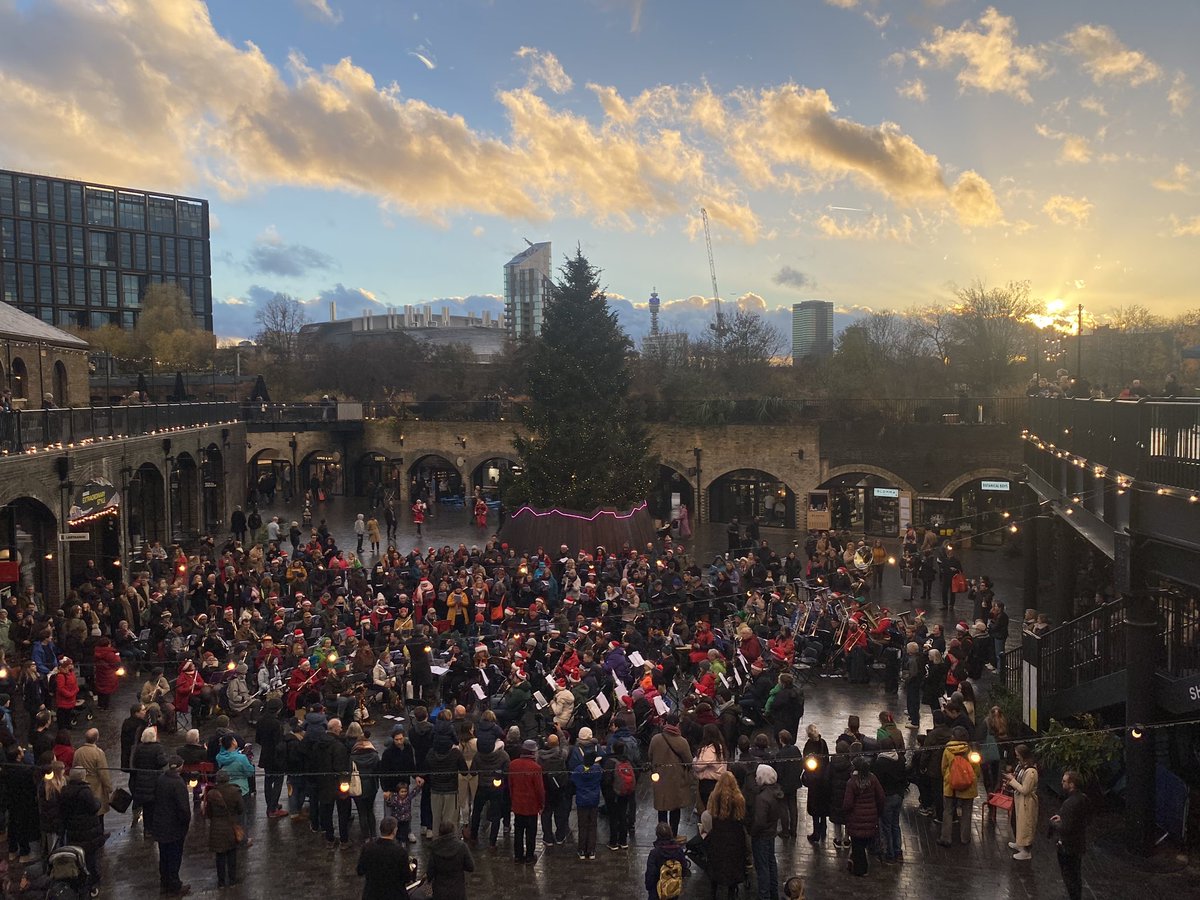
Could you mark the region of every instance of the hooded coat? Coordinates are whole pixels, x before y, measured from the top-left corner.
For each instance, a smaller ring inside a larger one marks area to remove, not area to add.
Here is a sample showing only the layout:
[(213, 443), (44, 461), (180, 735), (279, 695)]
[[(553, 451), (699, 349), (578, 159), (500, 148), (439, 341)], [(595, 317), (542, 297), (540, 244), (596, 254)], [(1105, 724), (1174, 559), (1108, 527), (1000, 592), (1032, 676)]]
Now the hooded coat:
[(466, 900), (466, 873), (475, 871), (474, 860), (467, 845), (453, 834), (441, 835), (433, 841), (428, 860), (427, 874), (432, 883), (432, 900)]
[(877, 778), (868, 771), (865, 775), (856, 773), (849, 779), (843, 799), (843, 809), (847, 831), (852, 838), (868, 839), (875, 837), (878, 831), (879, 817), (882, 812), (885, 800), (884, 790)]
[(692, 756), (690, 744), (680, 734), (663, 731), (653, 737), (649, 743), (648, 758), (651, 770), (659, 774), (659, 780), (653, 783), (654, 808), (659, 811), (667, 811), (692, 806), (692, 778), (691, 774)]
[(758, 786), (758, 790), (754, 800), (754, 813), (750, 830), (751, 840), (769, 838), (773, 840), (778, 830), (779, 819), (783, 810), (783, 792), (778, 785), (778, 777), (774, 768), (764, 763), (759, 765), (755, 775), (755, 781)]
[(943, 752), (941, 762), (941, 771), (943, 787), (943, 796), (961, 799), (974, 800), (978, 794), (978, 782), (980, 774), (980, 763), (971, 763), (975, 777), (967, 790), (955, 791), (951, 788), (950, 769), (954, 757), (967, 755), (970, 747), (965, 742), (952, 740), (946, 746)]

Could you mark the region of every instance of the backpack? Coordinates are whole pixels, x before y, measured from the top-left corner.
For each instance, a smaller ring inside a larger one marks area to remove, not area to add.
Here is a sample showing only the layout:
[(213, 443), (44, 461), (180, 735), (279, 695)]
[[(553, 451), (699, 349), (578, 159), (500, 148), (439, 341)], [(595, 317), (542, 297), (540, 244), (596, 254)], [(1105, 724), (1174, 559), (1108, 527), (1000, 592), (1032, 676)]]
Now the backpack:
[(657, 885), (657, 895), (660, 900), (670, 900), (681, 896), (683, 887), (683, 871), (681, 863), (677, 860), (671, 859), (664, 862), (660, 867)]
[(633, 766), (627, 759), (617, 761), (614, 771), (614, 791), (617, 796), (624, 797), (632, 795), (635, 791), (636, 781)]
[(949, 769), (950, 788), (956, 793), (969, 790), (976, 783), (976, 775), (973, 767), (964, 755), (956, 754), (952, 759)]
[(626, 747), (626, 758), (634, 765), (640, 764), (641, 758), (641, 748), (637, 739), (630, 733), (614, 739)]

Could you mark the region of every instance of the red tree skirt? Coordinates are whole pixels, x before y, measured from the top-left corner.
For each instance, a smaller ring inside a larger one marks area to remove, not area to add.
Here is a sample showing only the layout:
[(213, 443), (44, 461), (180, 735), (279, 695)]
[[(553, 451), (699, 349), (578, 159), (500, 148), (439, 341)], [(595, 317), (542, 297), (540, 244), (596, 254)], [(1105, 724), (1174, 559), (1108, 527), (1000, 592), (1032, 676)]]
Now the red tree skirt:
[(529, 506), (520, 507), (508, 517), (499, 533), (500, 540), (520, 553), (534, 552), (540, 547), (553, 555), (565, 543), (573, 555), (581, 549), (591, 553), (599, 545), (611, 552), (619, 552), (626, 546), (640, 550), (655, 539), (655, 522), (648, 512), (647, 503), (643, 502), (628, 510), (599, 508), (589, 513), (560, 509), (541, 509)]

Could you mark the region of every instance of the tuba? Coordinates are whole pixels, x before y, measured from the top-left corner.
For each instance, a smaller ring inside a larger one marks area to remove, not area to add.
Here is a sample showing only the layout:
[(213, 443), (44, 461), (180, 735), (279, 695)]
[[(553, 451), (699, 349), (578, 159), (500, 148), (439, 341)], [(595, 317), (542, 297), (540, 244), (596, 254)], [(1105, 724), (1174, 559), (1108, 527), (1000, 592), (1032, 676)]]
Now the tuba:
[(856, 550), (853, 557), (853, 563), (856, 570), (861, 574), (866, 574), (870, 569), (872, 562), (872, 549), (864, 545)]

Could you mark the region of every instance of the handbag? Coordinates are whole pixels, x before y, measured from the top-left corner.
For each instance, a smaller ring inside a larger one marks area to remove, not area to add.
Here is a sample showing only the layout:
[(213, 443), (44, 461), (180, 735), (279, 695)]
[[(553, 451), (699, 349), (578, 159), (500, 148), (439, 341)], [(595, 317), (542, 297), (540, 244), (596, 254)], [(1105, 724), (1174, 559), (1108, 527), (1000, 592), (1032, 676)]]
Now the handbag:
[(1002, 791), (998, 791), (989, 795), (987, 799), (987, 805), (1004, 810), (1011, 810), (1014, 804), (1014, 800), (1013, 796)]
[(112, 793), (109, 799), (109, 807), (120, 813), (125, 813), (129, 808), (132, 801), (132, 797), (131, 793), (123, 788), (117, 788)]
[(354, 798), (361, 797), (363, 792), (361, 778), (356, 764), (352, 761), (351, 766), (351, 771), (348, 783), (349, 787), (347, 793), (349, 797)]
[(954, 574), (951, 584), (951, 592), (956, 594), (959, 593), (966, 593), (969, 589), (968, 581), (965, 575), (960, 571)]
[(246, 839), (246, 834), (244, 826), (235, 822), (232, 827), (232, 831), (235, 842), (240, 845), (245, 843)]

